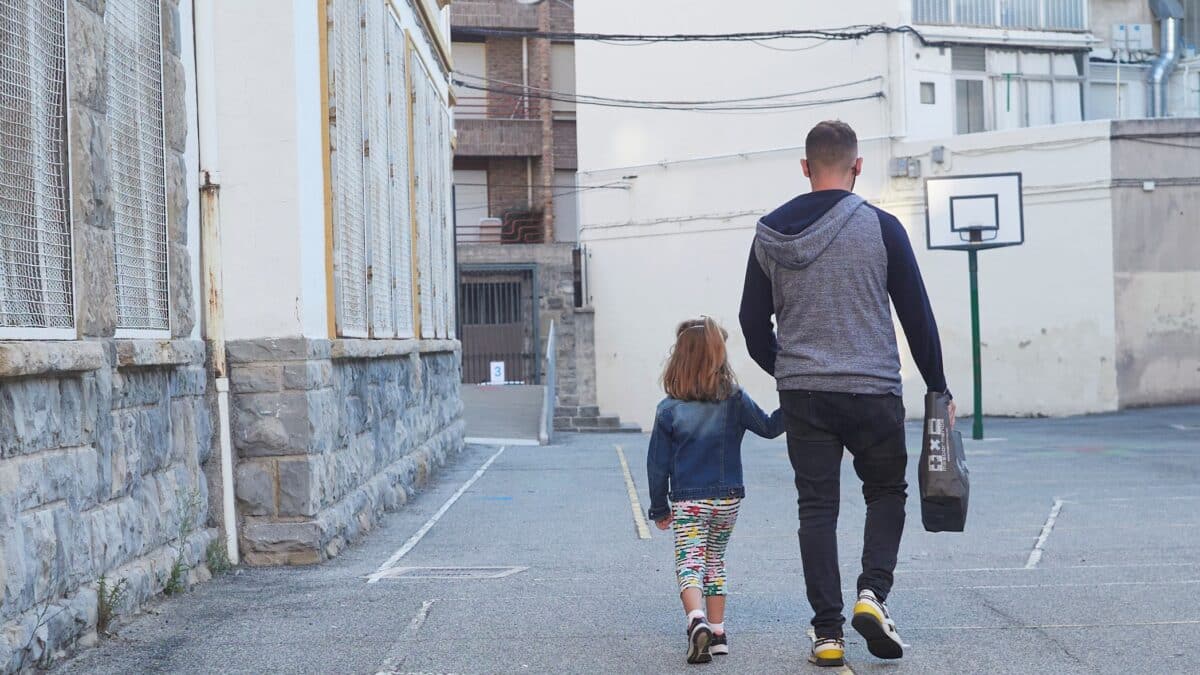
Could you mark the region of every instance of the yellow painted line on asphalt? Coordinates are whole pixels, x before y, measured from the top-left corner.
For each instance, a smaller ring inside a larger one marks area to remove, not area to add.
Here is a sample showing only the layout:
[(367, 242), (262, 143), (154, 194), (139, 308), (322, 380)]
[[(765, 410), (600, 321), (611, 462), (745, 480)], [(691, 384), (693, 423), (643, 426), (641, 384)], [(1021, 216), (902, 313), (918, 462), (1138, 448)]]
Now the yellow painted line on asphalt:
[(639, 539), (647, 540), (651, 538), (650, 530), (646, 521), (631, 472), (621, 445), (614, 445), (622, 468), (633, 516)]

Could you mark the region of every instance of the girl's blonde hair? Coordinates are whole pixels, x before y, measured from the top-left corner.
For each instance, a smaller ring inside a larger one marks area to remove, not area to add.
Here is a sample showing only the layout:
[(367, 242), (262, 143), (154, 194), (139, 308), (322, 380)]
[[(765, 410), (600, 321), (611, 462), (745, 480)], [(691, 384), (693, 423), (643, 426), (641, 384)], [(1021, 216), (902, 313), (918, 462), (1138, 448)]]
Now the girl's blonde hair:
[(661, 378), (661, 383), (667, 395), (674, 399), (688, 401), (722, 401), (733, 395), (737, 387), (736, 379), (728, 363), (725, 342), (729, 334), (708, 316), (681, 322), (676, 329), (676, 340)]

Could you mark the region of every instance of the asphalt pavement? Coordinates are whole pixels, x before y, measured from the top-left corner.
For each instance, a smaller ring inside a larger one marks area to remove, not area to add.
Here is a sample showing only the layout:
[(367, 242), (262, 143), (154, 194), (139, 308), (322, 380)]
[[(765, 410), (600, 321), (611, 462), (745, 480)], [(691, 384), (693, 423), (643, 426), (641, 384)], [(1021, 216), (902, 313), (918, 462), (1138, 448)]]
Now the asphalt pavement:
[[(620, 454), (625, 455), (639, 500), (645, 507), (644, 435), (565, 435), (547, 447), (469, 447), (440, 472), (429, 488), (338, 559), (312, 568), (242, 569), (163, 602), (120, 625), (118, 635), (58, 666), (60, 672), (436, 673), (1200, 673), (1200, 407), (1175, 407), (1055, 420), (987, 420), (988, 440), (966, 444), (972, 479), (971, 513), (965, 534), (925, 533), (920, 525), (915, 462), (910, 462), (909, 516), (890, 608), (909, 647), (901, 662), (876, 661), (850, 629), (847, 669), (820, 669), (806, 663), (808, 611), (798, 555), (795, 495), (783, 440), (748, 440), (744, 451), (748, 494), (729, 548), (729, 657), (705, 666), (684, 665), (683, 618), (676, 594), (670, 537), (650, 526), (647, 540), (635, 515)], [(857, 570), (864, 508), (849, 459), (844, 464), (839, 545), (848, 607)], [(916, 456), (919, 427), (910, 426), (910, 455)]]

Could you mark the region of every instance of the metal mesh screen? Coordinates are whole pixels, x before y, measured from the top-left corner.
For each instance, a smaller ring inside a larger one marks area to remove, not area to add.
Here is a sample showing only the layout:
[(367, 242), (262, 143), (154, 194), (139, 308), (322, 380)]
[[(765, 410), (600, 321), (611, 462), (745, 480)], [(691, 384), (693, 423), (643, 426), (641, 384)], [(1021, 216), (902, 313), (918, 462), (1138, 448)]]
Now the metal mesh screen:
[(330, 99), (334, 123), (330, 134), (334, 191), (334, 255), (337, 322), (341, 335), (362, 337), (368, 334), (367, 239), (364, 169), (363, 86), (364, 70), (361, 27), (363, 4), (361, 0), (333, 0), (328, 15), (331, 26), (329, 33)]
[(0, 4), (0, 327), (71, 329), (74, 325), (71, 277), (71, 243), (66, 201), (65, 158), (65, 21), (63, 0), (6, 0)]
[(168, 260), (164, 148), (161, 29), (159, 3), (142, 0), (109, 0), (105, 10), (108, 119), (111, 131), (111, 170), (115, 219), (114, 226), (116, 261), (118, 326), (127, 329), (165, 330), (169, 328)]
[(453, 198), (452, 188), (453, 178), (452, 159), (450, 146), (451, 134), (451, 122), (448, 107), (442, 106), (440, 112), (440, 122), (441, 136), (439, 146), (441, 157), (440, 165), (443, 182), (440, 202), (443, 206), (442, 222), (443, 226), (443, 265), (442, 290), (443, 320), (445, 324), (445, 336), (451, 338), (455, 337), (455, 321), (454, 308), (456, 300), (456, 287), (454, 261), (455, 243), (453, 217), (451, 209)]
[(376, 337), (391, 337), (395, 336), (394, 304), (392, 296), (393, 253), (392, 236), (394, 225), (390, 211), (389, 158), (388, 80), (385, 30), (393, 23), (383, 2), (372, 0), (367, 5), (365, 33), (366, 95), (364, 112), (367, 140), (366, 173), (367, 179), (367, 210), (369, 227), (370, 293), (371, 336)]
[(416, 206), (420, 316), (420, 332), (422, 337), (433, 337), (435, 333), (435, 319), (433, 307), (433, 274), (431, 236), (434, 196), (434, 177), (430, 167), (432, 145), (431, 136), (431, 100), (434, 94), (427, 72), (422, 68), (414, 67), (411, 80), (413, 88), (413, 114), (414, 191)]
[(410, 207), (409, 134), (408, 114), (409, 97), (406, 77), (405, 44), (404, 32), (398, 23), (393, 20), (388, 22), (386, 51), (389, 95), (388, 100), (388, 153), (390, 164), (389, 205), (393, 230), (393, 271), (396, 331), (399, 337), (411, 337), (414, 333), (412, 269), (412, 215)]

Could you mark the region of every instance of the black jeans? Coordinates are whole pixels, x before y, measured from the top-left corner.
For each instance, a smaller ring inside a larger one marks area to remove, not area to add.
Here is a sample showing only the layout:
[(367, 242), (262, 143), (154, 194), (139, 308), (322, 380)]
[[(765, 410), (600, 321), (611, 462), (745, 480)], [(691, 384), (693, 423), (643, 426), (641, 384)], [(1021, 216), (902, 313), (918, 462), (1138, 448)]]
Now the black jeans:
[(857, 590), (871, 589), (883, 601), (891, 590), (905, 516), (906, 488), (905, 474), (907, 458), (904, 429), (904, 407), (900, 397), (892, 395), (866, 395), (805, 391), (780, 391), (780, 399), (786, 425), (789, 457), (795, 473), (799, 510), (799, 539), (808, 599), (814, 611), (813, 626), (818, 638), (841, 637), (844, 620), (836, 534), (840, 495), (840, 465), (844, 447), (853, 454), (855, 472), (863, 482), (866, 516), (861, 574), (857, 582)]

